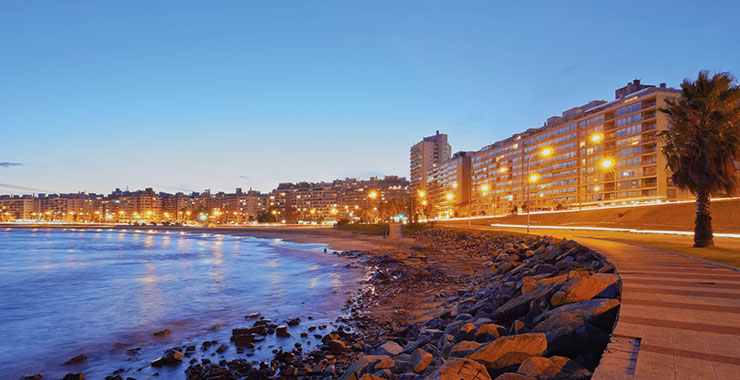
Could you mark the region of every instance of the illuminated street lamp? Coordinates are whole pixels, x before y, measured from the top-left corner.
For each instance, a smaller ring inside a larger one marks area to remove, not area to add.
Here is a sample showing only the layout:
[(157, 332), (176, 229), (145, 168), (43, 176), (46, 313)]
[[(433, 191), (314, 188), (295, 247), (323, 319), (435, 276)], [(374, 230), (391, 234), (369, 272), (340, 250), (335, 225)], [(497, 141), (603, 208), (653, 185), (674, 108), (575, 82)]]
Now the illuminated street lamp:
[[(527, 233), (531, 232), (530, 231), (530, 216), (531, 206), (529, 200), (529, 182), (533, 183), (539, 181), (540, 177), (539, 174), (531, 174), (531, 166), (530, 161), (538, 155), (532, 155), (527, 161), (527, 177), (528, 181), (526, 183), (526, 199), (525, 203), (527, 208)], [(550, 156), (554, 153), (553, 149), (549, 147), (545, 147), (538, 153), (542, 158), (546, 158)]]
[[(378, 194), (376, 191), (372, 191), (368, 193), (368, 197), (373, 201), (377, 198)], [(377, 222), (377, 213), (375, 212), (373, 214), (373, 223)], [(373, 207), (373, 210), (376, 211), (377, 211), (377, 207)]]
[(527, 233), (531, 232), (530, 231), (530, 214), (531, 208), (529, 202), (529, 193), (528, 186), (529, 188), (529, 183), (534, 183), (538, 182), (540, 178), (539, 174), (534, 173), (529, 176), (527, 186), (527, 199), (526, 203), (527, 207)]
[[(600, 162), (599, 165), (601, 169), (612, 173), (612, 177), (614, 186), (613, 190), (614, 194), (613, 200), (617, 199), (616, 198), (616, 171), (615, 173), (616, 166), (616, 162), (612, 159), (606, 158)], [(603, 182), (606, 184), (606, 174)]]
[[(581, 147), (579, 147), (577, 151), (578, 153), (578, 169), (577, 197), (579, 205), (579, 211), (583, 210), (582, 209), (583, 199), (582, 195), (583, 179), (583, 173), (581, 151)], [(597, 145), (603, 142), (605, 136), (601, 133), (595, 133), (590, 136), (589, 140), (592, 144)]]

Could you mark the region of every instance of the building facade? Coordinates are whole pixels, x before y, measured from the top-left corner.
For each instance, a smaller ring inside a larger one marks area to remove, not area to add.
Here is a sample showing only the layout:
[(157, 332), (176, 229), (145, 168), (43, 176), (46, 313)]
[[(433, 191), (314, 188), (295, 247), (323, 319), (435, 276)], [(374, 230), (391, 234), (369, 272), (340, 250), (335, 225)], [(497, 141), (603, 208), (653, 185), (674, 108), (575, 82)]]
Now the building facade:
[(433, 168), (427, 173), (424, 200), (431, 203), (433, 210), (433, 214), (428, 216), (439, 218), (446, 218), (467, 215), (470, 202), (471, 192), (471, 158), (475, 152), (458, 152), (453, 155), (452, 159)]
[(410, 149), (410, 183), (412, 191), (424, 191), (427, 182), (426, 179), (427, 173), (438, 166), (449, 160), (451, 155), (451, 147), (448, 142), (448, 135), (439, 133), (437, 130), (435, 135), (425, 137), (419, 142), (413, 145)]
[(472, 215), (498, 215), (525, 210), (528, 206), (535, 210), (542, 210), (685, 199), (690, 198), (688, 194), (677, 189), (671, 182), (664, 157), (660, 152), (662, 145), (656, 136), (660, 131), (668, 129), (666, 117), (657, 110), (665, 105), (665, 99), (681, 96), (679, 90), (667, 88), (662, 83), (659, 87), (644, 85), (637, 80), (617, 90), (613, 101), (595, 101), (563, 112), (561, 116), (551, 117), (543, 127), (531, 129), (485, 147), (472, 156)]

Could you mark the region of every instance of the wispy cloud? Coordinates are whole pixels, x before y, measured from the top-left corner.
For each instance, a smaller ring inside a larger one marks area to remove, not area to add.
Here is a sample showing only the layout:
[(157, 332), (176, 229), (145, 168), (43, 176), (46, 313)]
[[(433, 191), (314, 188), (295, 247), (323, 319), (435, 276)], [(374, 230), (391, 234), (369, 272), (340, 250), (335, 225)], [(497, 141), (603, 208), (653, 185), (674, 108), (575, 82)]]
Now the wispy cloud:
[(21, 190), (39, 192), (47, 192), (51, 193), (51, 191), (35, 188), (16, 185), (10, 184), (0, 183), (0, 188), (5, 188), (17, 190)]
[(19, 166), (23, 166), (23, 163), (15, 162), (0, 162), (0, 167), (10, 167)]
[(196, 192), (193, 189), (185, 187), (181, 185), (170, 186), (158, 184), (152, 184), (156, 191), (156, 188), (163, 188), (161, 189), (180, 191), (187, 193)]

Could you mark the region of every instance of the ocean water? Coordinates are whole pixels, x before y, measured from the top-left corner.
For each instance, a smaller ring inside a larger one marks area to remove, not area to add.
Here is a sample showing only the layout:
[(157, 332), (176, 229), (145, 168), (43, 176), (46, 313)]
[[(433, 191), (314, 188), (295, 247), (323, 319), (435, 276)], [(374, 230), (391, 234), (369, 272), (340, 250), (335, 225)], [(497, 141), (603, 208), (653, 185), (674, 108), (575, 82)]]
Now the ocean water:
[[(102, 379), (118, 368), (124, 369), (123, 377), (169, 379), (184, 379), (185, 364), (175, 368), (152, 369), (147, 364), (170, 347), (182, 344), (196, 344), (212, 338), (228, 344), (231, 327), (247, 324), (243, 316), (251, 312), (259, 312), (276, 322), (297, 316), (306, 321), (309, 314), (314, 324), (327, 323), (340, 315), (349, 293), (358, 288), (362, 275), (361, 268), (349, 268), (350, 260), (324, 253), (325, 245), (307, 245), (238, 236), (140, 230), (134, 231), (76, 229), (0, 229), (0, 379), (17, 379), (23, 375), (41, 373), (45, 379), (61, 379), (65, 373), (83, 371), (88, 379)], [(63, 366), (64, 361), (82, 353), (88, 356), (88, 361), (74, 366)], [(269, 349), (256, 352), (250, 360), (269, 358)], [(153, 337), (153, 333), (166, 328), (173, 332), (164, 338)], [(267, 340), (269, 346), (292, 345), (292, 343)], [(233, 347), (224, 356), (228, 359), (239, 357)], [(126, 350), (140, 346), (140, 354), (130, 355)], [(224, 326), (214, 331), (214, 325)]]

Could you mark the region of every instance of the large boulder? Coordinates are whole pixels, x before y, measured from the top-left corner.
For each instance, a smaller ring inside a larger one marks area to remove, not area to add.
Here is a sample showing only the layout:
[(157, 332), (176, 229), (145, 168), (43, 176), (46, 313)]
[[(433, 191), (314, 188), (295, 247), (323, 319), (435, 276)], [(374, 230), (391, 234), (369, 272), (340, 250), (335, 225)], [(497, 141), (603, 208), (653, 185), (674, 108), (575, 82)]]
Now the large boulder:
[(531, 291), (524, 293), (509, 300), (498, 308), (493, 315), (493, 319), (497, 321), (508, 321), (520, 318), (528, 313), (532, 304), (539, 301), (548, 302), (551, 295), (556, 292), (560, 284), (556, 283), (551, 283), (536, 288)]
[(411, 364), (413, 367), (414, 372), (418, 373), (422, 373), (429, 365), (433, 359), (433, 355), (421, 349), (416, 349), (411, 356)]
[(492, 341), (500, 337), (506, 333), (506, 328), (500, 325), (492, 323), (486, 323), (488, 324), (483, 324), (475, 331), (474, 336), (475, 341), (482, 343)]
[(487, 370), (482, 364), (470, 359), (464, 359), (452, 358), (448, 360), (433, 373), (425, 378), (425, 380), (492, 380)]
[(501, 370), (509, 367), (518, 365), (528, 358), (534, 356), (541, 356), (547, 348), (547, 340), (545, 334), (539, 333), (531, 333), (512, 336), (505, 336), (482, 346), (467, 357), (482, 363), (488, 370)]
[(584, 277), (574, 277), (565, 282), (557, 292), (551, 297), (551, 305), (556, 306), (585, 301), (593, 298), (599, 295), (609, 298), (616, 297), (618, 278), (617, 274), (597, 273), (592, 275)]
[(462, 325), (455, 336), (455, 342), (458, 342), (466, 340), (473, 340), (476, 329), (476, 327), (474, 323), (469, 322)]
[(463, 357), (467, 356), (477, 350), (482, 344), (477, 342), (471, 341), (463, 341), (452, 347), (448, 355), (450, 357)]
[(548, 350), (548, 354), (576, 357), (583, 353), (590, 352), (602, 352), (609, 338), (609, 333), (590, 323), (585, 319), (574, 313), (555, 313), (535, 326), (533, 333), (543, 333), (546, 335)]
[(358, 358), (345, 372), (339, 380), (359, 380), (362, 375), (366, 373), (373, 372), (376, 363), (391, 361), (392, 360), (388, 355), (365, 355)]
[(520, 366), (516, 373), (534, 378), (538, 380), (549, 380), (564, 379), (581, 380), (590, 379), (592, 373), (576, 362), (566, 357), (557, 356), (553, 356), (549, 358), (539, 357), (532, 357), (525, 360)]
[(620, 305), (620, 301), (615, 299), (602, 299), (593, 299), (582, 302), (568, 304), (560, 306), (538, 316), (534, 321), (538, 323), (551, 317), (562, 318), (566, 315), (577, 317), (589, 322), (601, 328), (606, 331), (611, 331), (614, 322)]
[(400, 354), (403, 352), (403, 348), (397, 343), (393, 341), (387, 341), (376, 348), (374, 354), (377, 355), (386, 355), (395, 356)]

